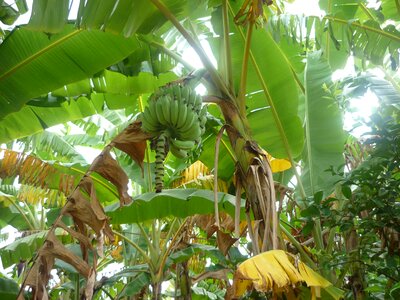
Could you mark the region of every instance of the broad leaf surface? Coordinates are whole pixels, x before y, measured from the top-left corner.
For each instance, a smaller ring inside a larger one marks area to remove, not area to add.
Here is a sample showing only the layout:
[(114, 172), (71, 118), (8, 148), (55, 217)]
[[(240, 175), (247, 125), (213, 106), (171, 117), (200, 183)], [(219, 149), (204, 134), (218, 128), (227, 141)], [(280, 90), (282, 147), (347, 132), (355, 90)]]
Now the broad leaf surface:
[[(107, 215), (111, 218), (110, 222), (113, 224), (119, 224), (143, 222), (147, 220), (163, 218), (169, 216), (174, 216), (183, 218), (197, 214), (208, 214), (214, 212), (214, 198), (212, 191), (191, 189), (175, 189), (171, 190), (165, 190), (161, 193), (156, 193), (152, 192), (139, 195), (133, 199), (133, 203), (128, 206), (120, 207), (118, 203), (106, 207), (105, 210)], [(233, 216), (235, 208), (235, 196), (223, 193), (218, 193), (219, 208)]]
[[(263, 108), (263, 111), (251, 112), (248, 116), (254, 139), (268, 152), (276, 158), (285, 158), (289, 156), (288, 151), (295, 157), (301, 153), (303, 146), (303, 138), (300, 119), (297, 115), (298, 107), (298, 89), (292, 71), (292, 64), (299, 68), (297, 58), (291, 62), (292, 58), (287, 56), (278, 46), (267, 31), (261, 27), (253, 31), (251, 50), (266, 87), (267, 97), (262, 88), (261, 81), (251, 60), (249, 60), (248, 75), (246, 89), (247, 97), (256, 92), (259, 97), (252, 98), (249, 103), (254, 110)], [(233, 34), (230, 36), (232, 60), (233, 78), (234, 84), (237, 91), (240, 81), (240, 71), (242, 67), (244, 39), (235, 25), (231, 23), (231, 30)], [(222, 34), (220, 12), (212, 15), (213, 28), (217, 33)], [(216, 54), (222, 46), (220, 37), (209, 40)], [(277, 111), (276, 115), (272, 115), (272, 107)], [(288, 144), (288, 150), (284, 144), (284, 139)], [(217, 61), (223, 61), (221, 58), (217, 57)], [(277, 130), (282, 125), (282, 131)]]
[(40, 231), (42, 232), (35, 233), (30, 235), (16, 240), (12, 243), (0, 249), (0, 255), (2, 260), (2, 264), (4, 268), (6, 268), (16, 263), (20, 263), (20, 259), (27, 260), (34, 256), (35, 253), (38, 249), (42, 245), (47, 234), (47, 231)]
[(16, 299), (17, 296), (19, 291), (19, 287), (17, 283), (14, 280), (6, 278), (0, 278), (0, 298), (3, 300), (12, 300)]
[(342, 115), (336, 102), (327, 89), (331, 84), (331, 71), (325, 59), (320, 57), (320, 52), (315, 52), (308, 55), (305, 73), (305, 86), (306, 90), (305, 97), (305, 127), (306, 143), (302, 158), (304, 164), (304, 168), (302, 174), (302, 181), (307, 195), (311, 196), (316, 192), (321, 190), (327, 192), (333, 189), (335, 181), (339, 179), (326, 170), (332, 167), (336, 170), (344, 164), (343, 150), (345, 139), (343, 130)]
[(138, 43), (134, 40), (95, 30), (78, 30), (70, 26), (66, 26), (63, 31), (50, 37), (43, 33), (33, 31), (23, 27), (15, 29), (0, 46), (0, 59), (2, 63), (0, 67), (0, 104), (2, 108), (0, 115), (0, 120), (11, 113), (19, 110), (32, 98), (51, 91), (66, 84), (89, 77), (108, 66), (121, 60), (136, 49)]

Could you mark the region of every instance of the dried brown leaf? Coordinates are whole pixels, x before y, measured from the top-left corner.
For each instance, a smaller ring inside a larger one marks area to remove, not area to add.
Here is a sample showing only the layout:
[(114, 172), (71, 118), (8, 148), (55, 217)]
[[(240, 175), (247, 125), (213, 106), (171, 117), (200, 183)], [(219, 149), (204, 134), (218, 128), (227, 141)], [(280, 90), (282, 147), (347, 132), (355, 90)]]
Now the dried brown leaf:
[(94, 213), (98, 219), (99, 220), (104, 220), (106, 221), (104, 225), (103, 231), (106, 236), (108, 237), (111, 242), (113, 242), (115, 238), (113, 233), (110, 227), (108, 222), (108, 218), (105, 214), (104, 210), (99, 201), (96, 195), (96, 193), (92, 179), (88, 176), (85, 176), (81, 181), (79, 186), (90, 196), (90, 202)]
[(215, 225), (215, 219), (213, 215), (209, 214), (210, 215), (196, 215), (193, 220), (194, 223), (200, 228), (206, 232), (207, 236), (207, 238), (209, 238), (217, 231), (217, 227)]
[(236, 238), (232, 238), (230, 234), (229, 233), (225, 233), (219, 230), (217, 232), (217, 245), (221, 252), (225, 255), (227, 254), (230, 248), (237, 240)]
[(143, 163), (146, 147), (146, 140), (152, 137), (150, 135), (142, 131), (140, 122), (136, 121), (136, 122), (132, 123), (122, 132), (115, 138), (113, 140), (112, 144), (114, 144), (116, 148), (126, 153), (143, 169)]
[(132, 202), (131, 198), (128, 194), (128, 184), (129, 180), (127, 176), (120, 166), (118, 165), (117, 161), (113, 159), (109, 152), (111, 148), (106, 148), (95, 160), (92, 165), (91, 170), (96, 172), (116, 186), (120, 197), (120, 202), (121, 206), (126, 205)]
[(91, 250), (92, 248), (91, 242), (87, 236), (70, 228), (64, 224), (60, 219), (55, 225), (56, 226), (61, 228), (68, 232), (74, 239), (78, 240), (81, 246), (83, 245), (85, 248)]
[(78, 228), (78, 231), (86, 236), (86, 231), (83, 224), (86, 224), (92, 228), (95, 232), (98, 237), (102, 235), (102, 232), (104, 229), (108, 236), (113, 242), (114, 238), (110, 228), (109, 229), (107, 216), (102, 212), (98, 210), (93, 209), (93, 202), (89, 202), (83, 195), (79, 189), (76, 189), (70, 198), (68, 203), (64, 207), (61, 214), (68, 214), (72, 216), (75, 224)]
[(91, 269), (90, 272), (90, 274), (87, 280), (86, 285), (85, 292), (84, 292), (86, 300), (91, 300), (93, 296), (94, 287), (96, 279), (96, 273), (94, 269)]
[[(210, 214), (206, 215), (196, 215), (193, 220), (196, 225), (207, 233), (207, 238), (210, 238), (217, 230), (218, 229), (215, 224), (215, 219), (214, 215)], [(221, 212), (220, 215), (220, 226), (223, 231), (228, 232), (233, 232), (234, 230), (234, 222), (231, 216), (225, 213)]]
[[(88, 278), (91, 271), (91, 267), (82, 259), (73, 253), (64, 246), (56, 237), (54, 233), (50, 233), (46, 241), (45, 242), (45, 246), (39, 250), (39, 254), (41, 258), (46, 258), (44, 262), (46, 262), (45, 270), (50, 272), (53, 266), (54, 262), (54, 258), (57, 258), (66, 262), (73, 266), (80, 274), (86, 278)], [(47, 263), (48, 258), (52, 258), (51, 263)], [(42, 259), (41, 262), (41, 266), (44, 264)]]
[(201, 274), (195, 277), (193, 277), (192, 282), (194, 284), (202, 280), (210, 278), (222, 280), (227, 280), (227, 274), (231, 271), (228, 269), (219, 269), (221, 270), (213, 271), (208, 271)]

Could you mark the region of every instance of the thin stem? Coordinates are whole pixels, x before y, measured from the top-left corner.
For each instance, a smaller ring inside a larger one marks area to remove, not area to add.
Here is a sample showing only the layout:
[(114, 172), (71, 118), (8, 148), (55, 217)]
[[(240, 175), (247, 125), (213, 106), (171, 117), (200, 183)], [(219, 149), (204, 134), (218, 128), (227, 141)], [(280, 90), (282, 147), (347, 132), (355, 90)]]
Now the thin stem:
[(223, 0), (222, 5), (222, 10), (223, 32), (223, 37), (225, 56), (225, 70), (226, 80), (227, 84), (230, 89), (232, 94), (236, 94), (234, 92), (233, 78), (232, 63), (231, 51), (230, 42), (230, 38), (229, 34), (230, 32), (229, 28), (228, 7), (228, 0)]
[(280, 228), (281, 230), (287, 237), (290, 241), (296, 248), (300, 253), (302, 257), (307, 263), (309, 266), (315, 270), (317, 269), (317, 265), (314, 262), (307, 254), (304, 250), (302, 246), (286, 229), (282, 224), (280, 224)]
[(322, 250), (325, 248), (324, 246), (321, 228), (321, 223), (319, 219), (316, 219), (314, 222), (313, 232), (314, 242), (315, 240), (315, 245), (317, 249)]
[(151, 261), (149, 257), (146, 252), (142, 249), (134, 242), (125, 236), (116, 231), (113, 231), (113, 235), (114, 234), (119, 237), (126, 241), (129, 244), (133, 247), (140, 253), (147, 263), (151, 262)]
[(175, 60), (180, 63), (187, 69), (190, 71), (194, 71), (195, 69), (191, 64), (186, 61), (178, 54), (166, 47), (162, 44), (154, 41), (150, 41), (149, 44), (158, 48), (165, 53)]
[(75, 277), (75, 292), (74, 297), (75, 295), (74, 299), (76, 300), (79, 300), (80, 298), (80, 276), (78, 272)]
[(241, 194), (242, 190), (241, 183), (239, 179), (236, 179), (236, 186), (235, 205), (235, 218), (234, 222), (235, 228), (235, 236), (238, 240), (237, 239), (236, 246), (240, 245), (239, 244), (240, 232), (240, 223), (241, 203)]
[(245, 99), (247, 82), (248, 67), (248, 63), (251, 49), (250, 50), (251, 45), (252, 35), (254, 25), (251, 21), (250, 23), (247, 30), (245, 41), (245, 47), (243, 57), (240, 83), (239, 94), (236, 100), (237, 101), (237, 105), (241, 114), (245, 116), (246, 108), (245, 103), (246, 103)]
[(171, 22), (187, 41), (191, 47), (195, 50), (203, 64), (208, 71), (213, 81), (218, 87), (221, 91), (231, 99), (233, 98), (230, 93), (220, 76), (200, 44), (198, 44), (185, 28), (184, 28), (178, 20), (165, 5), (158, 0), (150, 0), (166, 18)]
[(29, 206), (25, 200), (21, 199), (21, 200), (26, 208), (27, 213), (31, 220), (33, 225), (35, 226), (35, 229), (39, 229), (40, 227), (40, 226), (32, 211), (29, 207)]
[(104, 292), (110, 299), (114, 299), (114, 297), (105, 289), (104, 288), (104, 287), (101, 288), (102, 292)]
[(146, 241), (146, 243), (149, 249), (150, 255), (149, 261), (150, 260), (151, 262), (151, 257), (155, 255), (156, 252), (152, 243), (149, 236), (148, 235), (141, 224), (137, 223), (139, 224), (137, 224), (142, 234)]
[(218, 201), (218, 170), (219, 148), (223, 133), (226, 127), (222, 126), (217, 135), (215, 147), (214, 166), (214, 201), (215, 219), (215, 223), (218, 229), (219, 228), (220, 228), (219, 214)]
[[(159, 278), (161, 278), (162, 273), (167, 259), (169, 254), (175, 246), (177, 238), (182, 230), (186, 224), (186, 219), (180, 226), (174, 235), (171, 241), (162, 258), (157, 276)], [(172, 231), (170, 230), (168, 234), (168, 239), (170, 236), (170, 232), (172, 235)], [(175, 219), (172, 225), (174, 225), (176, 220), (177, 219)]]
[(16, 202), (11, 199), (11, 197), (6, 197), (6, 199), (10, 201), (13, 206), (18, 210), (20, 214), (24, 219), (31, 230), (35, 230), (35, 228), (31, 223), (27, 217), (25, 213), (22, 209)]
[(366, 7), (364, 3), (360, 2), (358, 3), (364, 13), (372, 20), (376, 21), (376, 18), (371, 14), (370, 10)]
[[(147, 164), (147, 180), (148, 192), (150, 192), (153, 190), (151, 174), (150, 159), (149, 155), (150, 149), (150, 148), (147, 142), (146, 143), (146, 149), (145, 153)], [(139, 111), (142, 112), (144, 111), (143, 100), (141, 95), (139, 95), (138, 99)]]
[(370, 31), (386, 37), (394, 41), (400, 42), (400, 36), (396, 36), (396, 35), (384, 30), (372, 27), (355, 22), (350, 23), (348, 20), (341, 19), (333, 16), (326, 16), (322, 19), (332, 20), (331, 21), (351, 26), (351, 27), (355, 27), (363, 29), (367, 31)]

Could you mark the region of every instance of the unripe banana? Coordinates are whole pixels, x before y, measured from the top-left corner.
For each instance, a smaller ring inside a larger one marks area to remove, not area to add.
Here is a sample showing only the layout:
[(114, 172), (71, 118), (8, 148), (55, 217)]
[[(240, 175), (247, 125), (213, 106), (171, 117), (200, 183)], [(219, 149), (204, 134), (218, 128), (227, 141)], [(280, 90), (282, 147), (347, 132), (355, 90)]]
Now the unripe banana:
[(199, 113), (202, 107), (202, 100), (201, 96), (196, 94), (194, 102), (194, 110), (198, 113)]
[(187, 116), (187, 112), (188, 110), (187, 106), (182, 103), (180, 103), (179, 107), (178, 122), (177, 120), (176, 128), (180, 128), (185, 124)]
[(187, 106), (191, 93), (191, 88), (187, 86), (183, 86), (185, 87), (182, 87), (181, 98), (182, 96), (182, 102)]
[(171, 118), (170, 113), (171, 97), (169, 96), (164, 96), (164, 100), (162, 102), (162, 110), (166, 124), (170, 124), (170, 120)]
[(180, 138), (184, 140), (194, 140), (198, 139), (201, 135), (201, 129), (198, 121), (196, 118), (196, 122), (186, 131), (182, 131), (180, 135)]
[(167, 122), (164, 116), (163, 109), (163, 104), (162, 102), (166, 100), (166, 96), (161, 96), (163, 97), (158, 98), (156, 102), (156, 112), (158, 120), (161, 125), (167, 125)]
[(156, 111), (156, 101), (153, 100), (153, 101), (148, 102), (148, 107), (147, 105), (149, 112), (150, 116), (151, 114), (151, 119), (155, 120), (157, 124), (158, 123), (159, 123)]
[(196, 93), (195, 92), (191, 92), (191, 93), (188, 99), (187, 104), (188, 108), (192, 110), (194, 110), (194, 105), (196, 97)]
[(170, 146), (170, 150), (172, 154), (176, 157), (181, 158), (186, 158), (188, 156), (188, 152), (186, 150), (180, 149), (176, 147), (172, 144)]
[(176, 100), (172, 100), (171, 103), (170, 107), (171, 121), (171, 126), (175, 128), (178, 120), (179, 108), (178, 101)]
[(179, 84), (177, 84), (172, 87), (173, 93), (175, 97), (174, 99), (180, 102), (181, 100), (181, 88)]
[(152, 118), (152, 116), (150, 115), (148, 107), (146, 107), (144, 112), (142, 114), (141, 112), (142, 123), (143, 129), (148, 132), (151, 133), (157, 132), (159, 130), (158, 125), (159, 125), (157, 120)]
[(181, 127), (177, 128), (179, 132), (184, 132), (190, 129), (195, 121), (197, 121), (198, 117), (191, 109), (187, 108), (187, 114), (186, 119), (184, 123)]
[(171, 139), (169, 143), (179, 149), (187, 150), (191, 150), (195, 145), (195, 142), (192, 140), (185, 140)]

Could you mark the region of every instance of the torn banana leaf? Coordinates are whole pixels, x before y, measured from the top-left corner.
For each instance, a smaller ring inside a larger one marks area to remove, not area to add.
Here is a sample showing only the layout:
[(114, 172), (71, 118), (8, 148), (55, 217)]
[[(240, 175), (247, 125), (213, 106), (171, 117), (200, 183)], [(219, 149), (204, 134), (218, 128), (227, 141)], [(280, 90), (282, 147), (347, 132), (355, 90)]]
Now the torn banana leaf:
[(294, 292), (294, 288), (302, 283), (304, 283), (311, 288), (312, 295), (319, 295), (322, 288), (334, 299), (337, 300), (343, 298), (343, 291), (336, 289), (330, 289), (334, 286), (331, 283), (300, 261), (294, 264), (293, 259), (287, 253), (282, 250), (271, 250), (250, 258), (242, 263), (235, 272), (233, 285), (235, 297), (241, 297), (247, 292), (254, 289), (260, 292), (272, 292), (278, 296), (284, 295), (289, 299), (298, 299)]

